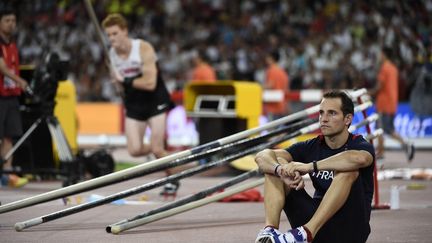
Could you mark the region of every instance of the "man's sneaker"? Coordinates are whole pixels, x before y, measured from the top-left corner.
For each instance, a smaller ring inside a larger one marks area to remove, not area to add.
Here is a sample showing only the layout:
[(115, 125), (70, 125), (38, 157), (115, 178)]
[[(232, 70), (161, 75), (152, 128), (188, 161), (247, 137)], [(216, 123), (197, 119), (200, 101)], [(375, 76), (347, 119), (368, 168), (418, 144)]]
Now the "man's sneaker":
[(173, 182), (165, 184), (164, 188), (163, 189), (160, 193), (160, 195), (166, 197), (170, 196), (175, 197), (177, 192), (180, 185), (179, 181), (173, 181)]
[(301, 226), (294, 229), (292, 229), (287, 232), (280, 235), (279, 236), (278, 238), (279, 242), (288, 243), (307, 243), (313, 241), (310, 238), (308, 242), (308, 235), (305, 228), (302, 226)]
[(21, 187), (27, 184), (28, 183), (28, 179), (23, 177), (20, 177), (14, 174), (11, 174), (7, 175), (3, 175), (1, 179), (1, 183), (3, 186), (7, 186), (17, 188)]
[(259, 232), (255, 241), (255, 243), (280, 243), (280, 242), (278, 238), (282, 233), (278, 230), (272, 227), (267, 226)]
[(408, 161), (408, 162), (412, 162), (413, 159), (415, 154), (415, 148), (413, 143), (408, 143), (405, 150)]

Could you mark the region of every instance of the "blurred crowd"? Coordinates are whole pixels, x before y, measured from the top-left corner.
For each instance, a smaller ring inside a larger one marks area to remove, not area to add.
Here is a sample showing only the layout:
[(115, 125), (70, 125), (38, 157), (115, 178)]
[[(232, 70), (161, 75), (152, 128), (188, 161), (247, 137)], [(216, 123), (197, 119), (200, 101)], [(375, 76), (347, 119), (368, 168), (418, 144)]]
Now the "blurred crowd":
[[(131, 36), (145, 39), (154, 45), (158, 55), (160, 72), (170, 90), (181, 90), (191, 77), (192, 59), (199, 50), (207, 53), (208, 61), (215, 69), (218, 80), (245, 80), (264, 83), (265, 56), (268, 52), (277, 50), (281, 57), (279, 64), (288, 72), (291, 89), (317, 89), (372, 87), (376, 80), (380, 50), (384, 46), (393, 48), (395, 55), (393, 60), (400, 70), (400, 100), (407, 100), (419, 67), (432, 63), (432, 0), (392, 1), (357, 1), (327, 0), (315, 1), (231, 0), (100, 0), (92, 2), (97, 16), (101, 20), (110, 12), (120, 12), (128, 18)], [(75, 82), (80, 101), (116, 100), (104, 60), (103, 48), (98, 41), (97, 32), (91, 21), (82, 1), (27, 0), (15, 2), (19, 6), (17, 35), (22, 64), (38, 64), (47, 51), (58, 51), (62, 59), (68, 60), (69, 79)]]

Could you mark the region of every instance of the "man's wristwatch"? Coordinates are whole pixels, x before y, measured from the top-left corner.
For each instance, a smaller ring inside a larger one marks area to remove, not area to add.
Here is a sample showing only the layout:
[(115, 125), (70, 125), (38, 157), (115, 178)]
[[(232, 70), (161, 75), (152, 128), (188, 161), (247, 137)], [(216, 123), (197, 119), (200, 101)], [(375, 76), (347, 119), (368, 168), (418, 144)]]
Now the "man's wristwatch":
[(278, 173), (278, 168), (282, 165), (278, 164), (275, 166), (274, 173), (274, 175), (280, 177)]
[(313, 161), (312, 164), (313, 162), (313, 172), (317, 173), (318, 171), (317, 161)]

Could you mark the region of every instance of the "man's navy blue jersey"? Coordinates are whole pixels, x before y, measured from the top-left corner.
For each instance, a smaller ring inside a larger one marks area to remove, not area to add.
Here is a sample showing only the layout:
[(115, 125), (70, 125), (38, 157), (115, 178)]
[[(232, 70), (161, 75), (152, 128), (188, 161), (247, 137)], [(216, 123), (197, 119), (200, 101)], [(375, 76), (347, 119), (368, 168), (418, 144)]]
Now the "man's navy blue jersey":
[[(298, 162), (309, 163), (321, 160), (347, 150), (363, 150), (368, 152), (375, 158), (375, 154), (373, 145), (366, 141), (362, 136), (350, 134), (347, 142), (341, 147), (337, 149), (332, 149), (328, 147), (323, 136), (320, 135), (315, 138), (302, 142), (297, 143), (287, 149), (294, 161)], [(309, 173), (311, 179), (315, 190), (314, 199), (322, 199), (322, 198), (328, 189), (336, 172), (330, 171), (319, 170), (317, 173), (313, 172)], [(363, 186), (365, 195), (366, 205), (371, 205), (374, 187), (373, 186), (373, 173), (374, 163), (373, 163), (367, 167), (359, 169), (359, 175), (362, 179)]]

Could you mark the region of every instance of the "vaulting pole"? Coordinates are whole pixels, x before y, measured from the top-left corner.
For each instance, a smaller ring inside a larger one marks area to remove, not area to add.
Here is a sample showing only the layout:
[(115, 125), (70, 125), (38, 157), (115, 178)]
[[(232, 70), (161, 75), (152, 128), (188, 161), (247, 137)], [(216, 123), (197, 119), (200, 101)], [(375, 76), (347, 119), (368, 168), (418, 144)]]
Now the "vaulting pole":
[(24, 229), (44, 223), (92, 208), (123, 198), (149, 190), (153, 189), (171, 182), (185, 178), (224, 164), (252, 153), (257, 152), (266, 148), (274, 146), (284, 141), (313, 131), (319, 128), (318, 121), (306, 127), (289, 134), (276, 138), (269, 142), (246, 149), (217, 161), (211, 162), (189, 169), (180, 172), (148, 183), (141, 186), (138, 186), (121, 192), (93, 201), (78, 205), (59, 211), (46, 215), (28, 220), (23, 222), (19, 222), (15, 224), (16, 231), (21, 231)]
[(111, 227), (111, 231), (113, 234), (117, 234), (123, 231), (133, 228), (174, 215), (194, 209), (222, 199), (224, 198), (241, 192), (262, 185), (264, 182), (264, 177), (259, 179), (243, 184), (236, 187), (200, 200), (161, 212), (157, 214), (151, 215), (151, 216), (122, 224), (114, 225)]
[[(257, 134), (263, 131), (283, 125), (294, 120), (306, 117), (319, 111), (319, 105), (317, 105), (295, 113), (268, 123), (261, 126), (246, 130), (193, 148), (169, 155), (134, 167), (99, 177), (62, 188), (13, 202), (0, 206), (0, 214), (30, 206), (82, 192), (116, 183), (143, 175), (147, 171), (152, 168), (158, 166), (168, 163), (176, 159), (195, 154), (201, 151), (213, 148), (244, 138)], [(366, 93), (368, 91), (364, 88), (350, 93), (351, 97), (354, 99)]]
[(129, 219), (122, 220), (118, 222), (107, 226), (106, 231), (107, 233), (111, 233), (111, 228), (113, 225), (117, 225), (129, 222), (150, 216), (174, 208), (187, 204), (191, 202), (199, 200), (225, 189), (228, 187), (232, 186), (253, 177), (257, 176), (261, 174), (258, 170), (251, 170), (253, 171), (246, 172), (240, 175), (228, 180), (218, 184), (218, 185), (211, 187), (197, 193), (190, 195), (157, 208)]

